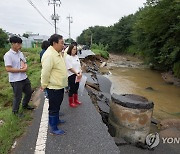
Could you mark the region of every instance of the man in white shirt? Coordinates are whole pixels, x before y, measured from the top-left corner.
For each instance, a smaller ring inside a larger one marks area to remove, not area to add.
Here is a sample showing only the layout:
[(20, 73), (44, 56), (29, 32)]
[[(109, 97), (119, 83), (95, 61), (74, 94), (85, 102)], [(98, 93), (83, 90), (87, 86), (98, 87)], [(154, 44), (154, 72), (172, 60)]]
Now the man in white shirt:
[(22, 95), (23, 91), (25, 95), (24, 96), (23, 100), (22, 105), (24, 109), (32, 110), (35, 109), (27, 104), (29, 103), (32, 93), (31, 84), (26, 74), (27, 68), (26, 60), (23, 54), (20, 50), (22, 46), (22, 39), (16, 36), (13, 36), (10, 38), (11, 48), (4, 56), (4, 58), (5, 68), (8, 73), (9, 79), (9, 81), (13, 89), (14, 97), (12, 111), (15, 115), (19, 115), (18, 112), (22, 97)]

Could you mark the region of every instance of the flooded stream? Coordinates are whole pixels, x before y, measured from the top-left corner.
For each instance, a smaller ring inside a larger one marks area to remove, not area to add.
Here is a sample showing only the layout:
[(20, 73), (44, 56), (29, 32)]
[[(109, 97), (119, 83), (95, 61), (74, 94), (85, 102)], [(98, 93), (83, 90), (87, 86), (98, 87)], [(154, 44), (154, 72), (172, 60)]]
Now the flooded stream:
[(108, 75), (108, 77), (112, 82), (111, 94), (112, 93), (123, 94), (135, 94), (140, 95), (145, 97), (149, 100), (154, 102), (154, 111), (153, 116), (159, 120), (169, 118), (180, 118), (180, 87), (179, 87), (165, 83), (163, 79), (162, 80), (161, 75), (160, 73), (146, 68), (142, 69), (136, 68), (131, 68), (113, 67), (113, 70), (111, 70), (112, 75)]

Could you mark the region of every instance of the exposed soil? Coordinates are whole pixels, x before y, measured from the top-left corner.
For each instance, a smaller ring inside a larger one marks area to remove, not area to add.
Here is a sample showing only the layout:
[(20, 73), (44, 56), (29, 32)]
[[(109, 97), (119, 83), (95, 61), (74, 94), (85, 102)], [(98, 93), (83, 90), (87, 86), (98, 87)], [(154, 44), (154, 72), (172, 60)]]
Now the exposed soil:
[(122, 55), (110, 54), (110, 56), (108, 60), (108, 66), (110, 67), (114, 66), (115, 67), (125, 67), (140, 68), (144, 68), (149, 66), (144, 65), (144, 62), (140, 59), (137, 57), (135, 57), (127, 55)]
[(171, 84), (173, 84), (177, 86), (180, 86), (180, 79), (176, 78), (171, 71), (169, 72), (167, 72), (161, 73), (162, 77), (166, 83)]

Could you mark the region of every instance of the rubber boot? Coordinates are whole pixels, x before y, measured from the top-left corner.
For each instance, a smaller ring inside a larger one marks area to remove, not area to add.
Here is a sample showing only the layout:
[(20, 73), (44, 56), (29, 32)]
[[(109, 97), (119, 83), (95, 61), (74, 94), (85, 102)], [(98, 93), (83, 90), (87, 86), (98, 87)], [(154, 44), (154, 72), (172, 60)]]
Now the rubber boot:
[(78, 100), (78, 94), (74, 94), (73, 96), (74, 100), (74, 103), (78, 105), (79, 105), (83, 104)]
[(73, 97), (69, 97), (69, 106), (74, 108), (78, 106), (74, 103)]
[(62, 135), (66, 133), (62, 130), (58, 129), (57, 124), (58, 126), (59, 118), (58, 119), (59, 115), (55, 116), (49, 116), (49, 124), (51, 129), (50, 132), (52, 134), (58, 135)]

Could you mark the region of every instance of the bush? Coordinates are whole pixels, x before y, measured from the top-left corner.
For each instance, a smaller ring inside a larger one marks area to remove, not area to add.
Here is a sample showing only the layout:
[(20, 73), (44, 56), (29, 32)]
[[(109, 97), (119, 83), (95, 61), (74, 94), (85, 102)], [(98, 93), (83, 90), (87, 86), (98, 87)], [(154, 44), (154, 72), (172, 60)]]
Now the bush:
[(32, 53), (36, 54), (34, 53), (40, 53), (42, 49), (39, 47), (37, 48), (22, 48), (21, 52), (22, 51), (23, 52)]
[(99, 45), (95, 44), (93, 44), (91, 45), (91, 49), (94, 53), (99, 55), (106, 59), (110, 58), (109, 57), (109, 53), (107, 51), (108, 46), (106, 45), (105, 47), (103, 44), (99, 43)]
[(4, 61), (3, 57), (4, 55), (8, 50), (9, 49), (1, 48), (0, 49), (0, 62), (3, 62)]

